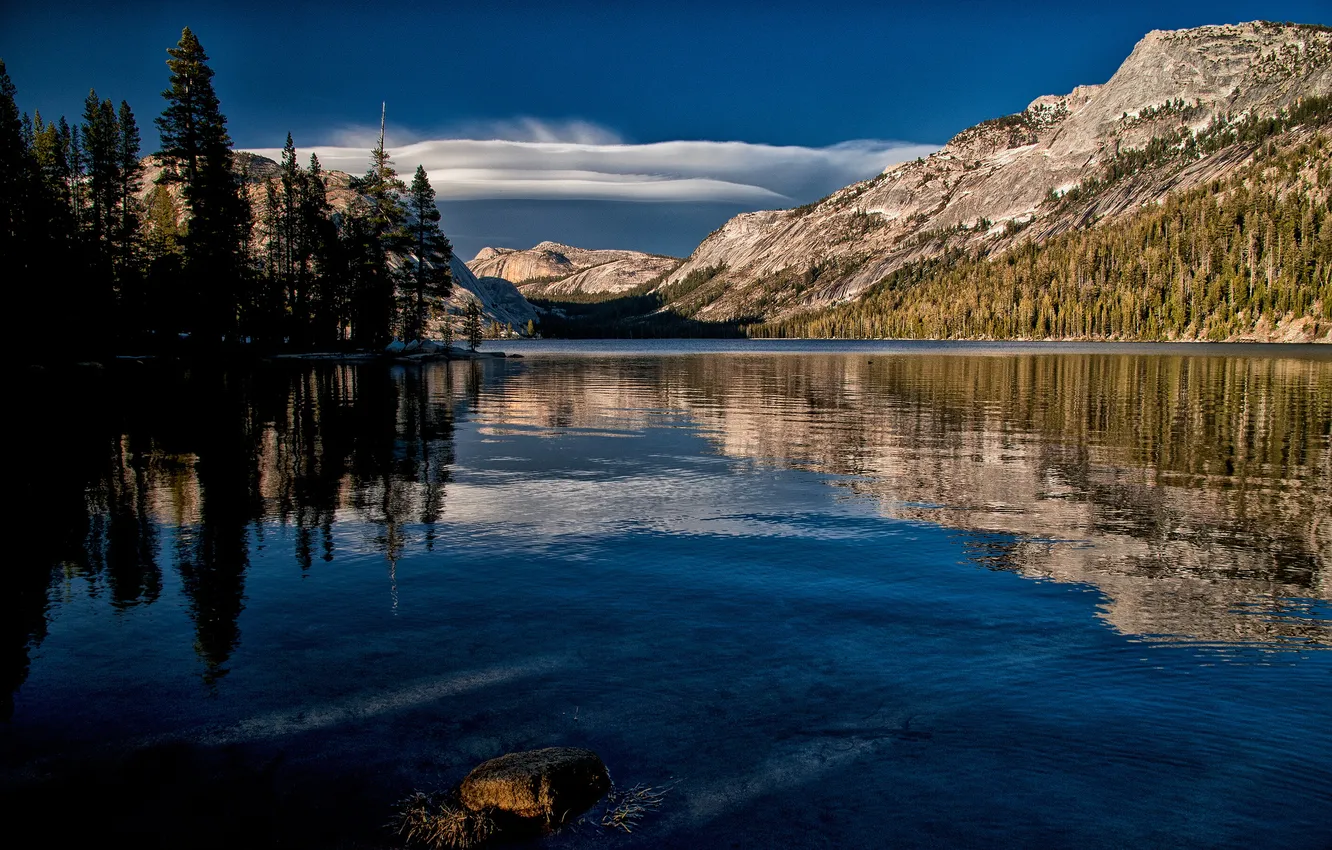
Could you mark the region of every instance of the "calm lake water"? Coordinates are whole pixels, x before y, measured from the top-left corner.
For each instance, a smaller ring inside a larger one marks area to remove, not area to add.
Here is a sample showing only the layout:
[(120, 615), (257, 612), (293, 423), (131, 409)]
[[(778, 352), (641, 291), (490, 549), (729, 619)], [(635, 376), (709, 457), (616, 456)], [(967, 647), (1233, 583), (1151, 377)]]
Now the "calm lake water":
[(672, 784), (661, 811), (628, 836), (589, 823), (544, 840), (551, 847), (1330, 847), (1332, 832), (1332, 350), (1296, 347), (641, 343), (511, 344), (525, 359), (412, 366), (283, 363), (229, 371), (126, 363), (106, 370), (24, 375), (10, 417), (16, 425), (0, 673), (0, 791), (54, 836), (132, 832), (163, 846), (379, 846), (392, 802), (414, 788), (447, 788), (479, 761), (514, 750), (567, 743), (597, 749), (620, 785)]

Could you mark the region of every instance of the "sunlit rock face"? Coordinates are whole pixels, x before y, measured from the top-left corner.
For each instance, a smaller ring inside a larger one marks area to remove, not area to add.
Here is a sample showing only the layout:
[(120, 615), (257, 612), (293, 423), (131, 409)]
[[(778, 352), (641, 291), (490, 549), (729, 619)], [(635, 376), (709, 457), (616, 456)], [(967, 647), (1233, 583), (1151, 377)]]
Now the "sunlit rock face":
[[(1143, 38), (1107, 83), (1077, 87), (1066, 95), (1037, 96), (1023, 113), (982, 123), (961, 132), (930, 157), (893, 166), (874, 178), (841, 189), (820, 202), (793, 210), (753, 212), (734, 217), (704, 241), (666, 282), (677, 282), (693, 271), (725, 266), (720, 286), (701, 303), (696, 297), (677, 306), (701, 319), (776, 318), (854, 297), (902, 265), (952, 250), (1000, 252), (1027, 239), (1039, 241), (1072, 228), (1130, 213), (1164, 197), (1229, 175), (1252, 160), (1254, 145), (1231, 145), (1186, 166), (1164, 162), (1070, 204), (1057, 203), (1060, 195), (1101, 175), (1117, 151), (1144, 148), (1154, 139), (1172, 138), (1184, 128), (1202, 134), (1215, 121), (1250, 113), (1268, 117), (1296, 105), (1303, 98), (1332, 94), (1332, 31), (1325, 27), (1250, 23), (1175, 31), (1153, 31)], [(820, 272), (812, 282), (795, 281), (813, 267)]]
[(528, 322), (536, 319), (536, 312), (517, 287), (508, 281), (494, 277), (478, 277), (455, 255), (450, 263), (454, 286), (449, 299), (447, 315), (440, 318), (440, 322), (447, 321), (452, 325), (455, 338), (461, 338), (463, 317), (467, 303), (474, 300), (480, 303), (483, 315), (488, 321), (508, 326), (519, 332)]
[(485, 247), (467, 265), (477, 276), (501, 278), (516, 284), (526, 296), (542, 298), (591, 294), (603, 295), (619, 293), (651, 282), (678, 266), (680, 261), (674, 258), (627, 250), (589, 250), (547, 241), (526, 250)]

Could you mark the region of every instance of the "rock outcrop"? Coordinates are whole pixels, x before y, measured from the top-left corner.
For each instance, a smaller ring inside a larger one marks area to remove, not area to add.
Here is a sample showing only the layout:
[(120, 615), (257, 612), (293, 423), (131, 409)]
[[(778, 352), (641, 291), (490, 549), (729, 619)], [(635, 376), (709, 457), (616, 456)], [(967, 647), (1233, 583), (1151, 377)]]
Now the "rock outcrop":
[(467, 265), (476, 275), (501, 278), (516, 284), (525, 296), (546, 298), (573, 295), (615, 294), (643, 285), (673, 270), (681, 262), (676, 258), (625, 250), (600, 250), (584, 249), (548, 241), (525, 250), (485, 247)]
[(469, 301), (475, 300), (480, 302), (483, 314), (488, 321), (510, 326), (515, 330), (522, 330), (529, 321), (537, 318), (535, 309), (511, 282), (495, 277), (478, 277), (455, 254), (451, 263), (454, 286), (448, 305), (448, 320), (453, 324), (456, 337), (461, 331), (462, 316)]
[[(739, 214), (707, 238), (662, 285), (677, 283), (693, 273), (720, 270), (709, 289), (673, 306), (697, 319), (776, 318), (851, 299), (904, 264), (956, 250), (994, 254), (1027, 239), (1039, 240), (1158, 202), (1168, 193), (1205, 184), (1244, 166), (1256, 146), (1230, 145), (1206, 151), (1200, 140), (1221, 138), (1221, 131), (1247, 115), (1266, 117), (1296, 108), (1306, 98), (1332, 95), (1332, 28), (1259, 22), (1147, 34), (1106, 84), (1078, 87), (1066, 95), (1037, 97), (1022, 113), (987, 121), (963, 131), (930, 157), (896, 166), (802, 208)], [(1106, 183), (1107, 166), (1132, 153), (1139, 161), (1128, 178)]]
[(508, 754), (482, 763), (464, 779), (459, 789), (459, 797), (464, 806), (474, 811), (495, 811), (522, 818), (541, 819), (549, 823), (561, 823), (587, 809), (610, 789), (610, 780), (605, 765), (595, 752), (564, 746)]

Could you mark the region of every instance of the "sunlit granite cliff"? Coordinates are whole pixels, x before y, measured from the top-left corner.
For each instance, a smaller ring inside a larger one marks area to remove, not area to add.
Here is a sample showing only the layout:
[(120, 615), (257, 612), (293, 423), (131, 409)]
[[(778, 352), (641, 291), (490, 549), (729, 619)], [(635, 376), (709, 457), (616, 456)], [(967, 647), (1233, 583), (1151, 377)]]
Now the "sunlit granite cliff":
[(496, 277), (512, 282), (528, 297), (540, 297), (614, 294), (642, 285), (674, 269), (681, 261), (675, 258), (624, 250), (589, 250), (547, 241), (526, 250), (486, 247), (467, 265), (479, 277)]
[[(930, 157), (899, 165), (798, 209), (746, 213), (733, 218), (708, 237), (662, 284), (662, 289), (716, 270), (704, 286), (672, 295), (671, 309), (704, 321), (775, 319), (854, 298), (906, 263), (949, 254), (996, 256), (1013, 247), (1126, 216), (1166, 197), (1235, 174), (1259, 152), (1260, 144), (1227, 141), (1226, 131), (1240, 121), (1292, 113), (1308, 99), (1332, 95), (1332, 28), (1259, 22), (1148, 33), (1107, 83), (1081, 86), (1067, 94), (1036, 97), (1024, 111), (965, 129)], [(1273, 339), (1300, 339), (1309, 331), (1303, 327), (1268, 331)], [(1310, 172), (1299, 191), (1326, 193), (1328, 188)], [(1272, 143), (1298, 145), (1303, 137), (1297, 128)]]

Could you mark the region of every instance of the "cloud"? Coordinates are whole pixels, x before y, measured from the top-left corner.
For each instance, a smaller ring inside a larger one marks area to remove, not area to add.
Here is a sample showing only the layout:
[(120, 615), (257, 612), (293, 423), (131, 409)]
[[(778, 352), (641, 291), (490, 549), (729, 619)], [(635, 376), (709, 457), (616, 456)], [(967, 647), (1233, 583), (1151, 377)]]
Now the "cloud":
[[(390, 152), (401, 173), (410, 176), (418, 163), (425, 167), (440, 200), (522, 199), (537, 200), (605, 200), (667, 202), (724, 202), (784, 207), (817, 197), (846, 184), (872, 176), (887, 166), (933, 152), (938, 146), (874, 140), (857, 140), (820, 148), (717, 141), (668, 141), (643, 144), (626, 143), (610, 130), (583, 121), (551, 122), (523, 118), (459, 128), (448, 138), (418, 140), (394, 144), (395, 133), (389, 133)], [(360, 174), (367, 168), (368, 152), (379, 132), (351, 129), (337, 135), (337, 145), (313, 147), (325, 168)], [(278, 149), (257, 149), (252, 152), (273, 158), (280, 156)]]

